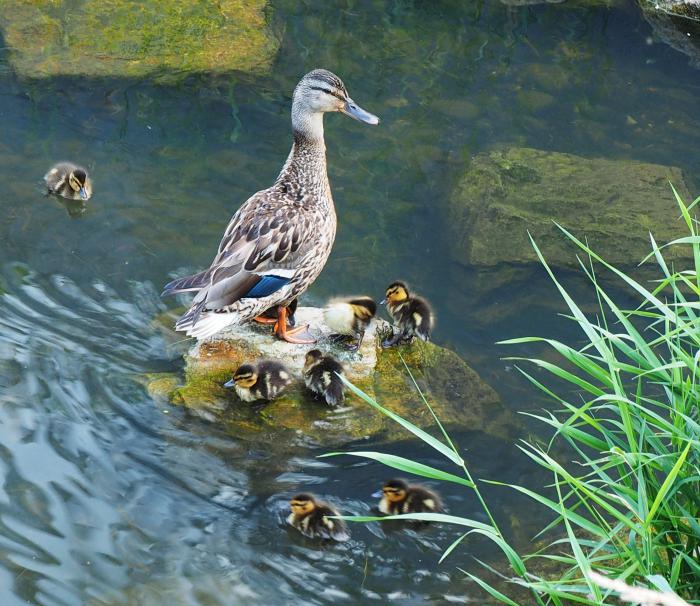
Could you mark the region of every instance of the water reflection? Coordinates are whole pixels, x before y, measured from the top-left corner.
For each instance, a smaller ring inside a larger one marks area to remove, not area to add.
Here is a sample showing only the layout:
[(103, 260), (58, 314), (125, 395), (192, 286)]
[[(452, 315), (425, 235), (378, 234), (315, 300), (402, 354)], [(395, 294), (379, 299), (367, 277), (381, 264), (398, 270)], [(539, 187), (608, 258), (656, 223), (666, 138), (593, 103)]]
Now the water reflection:
[[(416, 283), (438, 310), (436, 340), (458, 350), (499, 393), (511, 411), (539, 409), (543, 401), (518, 379), (495, 340), (538, 332), (575, 340), (577, 332), (552, 314), (561, 310), (543, 273), (536, 267), (463, 268), (450, 263), (442, 229), (445, 203), (471, 155), (499, 144), (523, 145), (587, 155), (638, 159), (681, 166), (688, 174), (698, 167), (697, 73), (667, 47), (646, 42), (649, 30), (631, 2), (612, 8), (566, 4), (512, 8), (493, 2), (370, 2), (360, 7), (278, 1), (271, 15), (283, 44), (271, 75), (255, 79), (238, 76), (193, 78), (176, 87), (158, 87), (146, 82), (55, 80), (43, 83), (18, 81), (0, 65), (0, 173), (4, 187), (0, 217), (0, 590), (3, 604), (65, 605), (311, 603), (400, 601), (407, 604), (482, 601), (482, 595), (454, 567), (473, 565), (470, 555), (488, 558), (495, 554), (478, 541), (465, 543), (444, 566), (436, 564), (442, 549), (458, 536), (456, 529), (435, 526), (424, 533), (391, 532), (377, 524), (352, 527), (353, 539), (343, 546), (321, 547), (283, 528), (286, 500), (305, 486), (351, 513), (369, 512), (372, 494), (390, 474), (378, 465), (340, 459), (318, 461), (309, 446), (274, 449), (231, 439), (220, 427), (148, 396), (143, 386), (146, 373), (179, 370), (181, 349), (160, 334), (152, 319), (166, 309), (157, 292), (168, 277), (207, 265), (232, 210), (252, 192), (272, 182), (288, 150), (290, 94), (301, 73), (320, 64), (340, 73), (355, 96), (384, 119), (369, 137), (348, 120), (327, 119), (329, 168), (341, 221), (331, 263), (307, 297), (313, 303), (333, 294), (362, 290), (379, 296), (388, 282), (401, 277)], [(466, 427), (456, 435), (476, 476), (541, 486), (543, 479), (508, 445)], [(95, 195), (78, 218), (42, 195), (40, 180), (50, 163), (65, 157), (85, 162), (95, 179)], [(515, 541), (525, 546), (542, 520), (523, 518), (523, 501), (491, 488), (486, 493)], [(445, 497), (449, 511), (481, 519), (472, 495), (447, 487)], [(387, 449), (440, 466), (433, 453), (409, 441)], [(561, 273), (577, 297), (586, 292), (575, 274)]]

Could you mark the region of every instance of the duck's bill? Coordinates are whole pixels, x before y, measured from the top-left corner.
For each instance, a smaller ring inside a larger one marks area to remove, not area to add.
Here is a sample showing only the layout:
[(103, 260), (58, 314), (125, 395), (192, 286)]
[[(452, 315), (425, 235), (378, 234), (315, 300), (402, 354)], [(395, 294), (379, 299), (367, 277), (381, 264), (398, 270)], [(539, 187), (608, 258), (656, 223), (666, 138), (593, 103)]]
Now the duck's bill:
[(231, 388), (235, 387), (235, 381), (232, 379), (223, 384), (223, 387), (227, 388)]
[(353, 100), (348, 98), (344, 106), (341, 110), (341, 112), (357, 120), (368, 124), (375, 125), (379, 124), (379, 118), (376, 116), (366, 111), (357, 105)]
[(380, 301), (380, 305), (385, 305), (387, 303), (387, 299), (385, 298)]
[(382, 498), (384, 495), (382, 490), (380, 490), (370, 495), (374, 498)]
[(81, 187), (79, 191), (79, 194), (82, 200), (87, 200), (88, 198), (87, 192), (86, 191), (84, 187)]

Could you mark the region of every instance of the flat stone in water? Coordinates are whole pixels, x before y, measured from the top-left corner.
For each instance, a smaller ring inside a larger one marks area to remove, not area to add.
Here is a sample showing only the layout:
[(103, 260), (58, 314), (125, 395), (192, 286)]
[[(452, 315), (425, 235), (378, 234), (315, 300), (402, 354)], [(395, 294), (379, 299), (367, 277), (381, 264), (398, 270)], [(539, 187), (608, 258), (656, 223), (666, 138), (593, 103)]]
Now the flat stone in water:
[[(408, 368), (438, 417), (445, 424), (481, 431), (503, 439), (512, 438), (518, 428), (502, 406), (496, 393), (454, 352), (431, 343), (416, 341), (412, 344), (385, 350), (379, 345), (387, 323), (380, 320), (373, 322), (366, 334), (362, 349), (357, 354), (346, 351), (329, 341), (330, 330), (323, 322), (321, 309), (300, 306), (296, 316), (297, 326), (308, 322), (320, 341), (314, 345), (296, 345), (279, 341), (271, 335), (271, 327), (251, 324), (231, 327), (212, 338), (195, 344), (184, 357), (186, 362), (184, 382), (176, 384), (174, 375), (148, 377), (149, 391), (155, 396), (186, 407), (190, 412), (215, 422), (232, 436), (251, 441), (264, 441), (274, 448), (285, 450), (300, 441), (320, 445), (335, 445), (379, 435), (389, 440), (409, 438), (408, 432), (353, 394), (347, 392), (345, 404), (333, 409), (306, 390), (300, 377), (306, 352), (314, 347), (331, 352), (343, 362), (347, 376), (354, 384), (387, 408), (423, 428), (436, 425), (432, 414), (425, 405), (406, 369)], [(283, 395), (273, 401), (248, 404), (240, 401), (233, 390), (222, 387), (241, 363), (274, 358), (284, 362), (297, 380)]]
[[(659, 245), (685, 235), (687, 230), (678, 218), (680, 211), (669, 184), (669, 180), (686, 202), (692, 201), (680, 168), (628, 160), (591, 159), (563, 153), (527, 148), (510, 147), (505, 149), (477, 154), (472, 160), (450, 199), (451, 251), (456, 262), (469, 266), (491, 266), (501, 263), (538, 263), (538, 258), (528, 237), (530, 233), (551, 265), (578, 266), (573, 246), (555, 225), (555, 220), (581, 240), (587, 239), (592, 249), (609, 263), (626, 266), (635, 265), (651, 251), (650, 231)], [(666, 259), (682, 259), (692, 255), (690, 248), (677, 246), (664, 250)]]
[(59, 75), (126, 77), (150, 76), (161, 82), (172, 82), (180, 80), (195, 72), (221, 73), (233, 70), (256, 73), (267, 72), (280, 45), (266, 24), (266, 0), (232, 0), (179, 2), (170, 0), (102, 0), (95, 2), (84, 0), (56, 0), (50, 1), (4, 0), (0, 5), (0, 24), (5, 44), (10, 48), (10, 62), (20, 76), (32, 78), (44, 78)]

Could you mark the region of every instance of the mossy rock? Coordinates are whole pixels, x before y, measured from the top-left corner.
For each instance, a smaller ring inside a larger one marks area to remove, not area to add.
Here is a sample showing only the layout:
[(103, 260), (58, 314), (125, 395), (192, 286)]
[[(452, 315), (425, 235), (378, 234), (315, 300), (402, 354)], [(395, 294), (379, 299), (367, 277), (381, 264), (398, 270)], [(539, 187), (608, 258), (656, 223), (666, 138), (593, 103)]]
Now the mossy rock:
[[(502, 263), (537, 263), (537, 257), (528, 237), (530, 233), (551, 265), (576, 266), (577, 261), (571, 245), (553, 222), (559, 223), (581, 239), (587, 239), (593, 250), (609, 262), (625, 266), (635, 265), (650, 252), (649, 231), (660, 244), (685, 235), (684, 225), (678, 220), (678, 206), (670, 187), (670, 181), (685, 201), (692, 201), (680, 168), (627, 160), (590, 159), (569, 154), (526, 148), (513, 147), (479, 154), (473, 158), (450, 199), (451, 251), (456, 262), (468, 266), (490, 266)], [(673, 247), (665, 251), (665, 257), (670, 260), (689, 258), (690, 250), (686, 247)]]
[(4, 0), (0, 5), (0, 23), (5, 43), (9, 47), (11, 64), (21, 77), (40, 78), (62, 75), (125, 77), (148, 77), (167, 82), (176, 81), (194, 72), (217, 72), (238, 71), (259, 73), (268, 71), (279, 44), (266, 25), (266, 0), (234, 0), (175, 2), (171, 0), (101, 0), (97, 2), (86, 0)]
[[(187, 354), (183, 381), (173, 384), (173, 374), (146, 377), (149, 391), (155, 399), (167, 398), (174, 404), (184, 406), (191, 412), (217, 423), (234, 437), (259, 442), (292, 444), (298, 441), (327, 446), (377, 436), (390, 440), (407, 438), (406, 431), (356, 396), (348, 392), (344, 406), (332, 409), (309, 393), (300, 381), (300, 368), (305, 353), (310, 347), (281, 343), (269, 336), (269, 329), (248, 326), (236, 328), (226, 336), (198, 343)], [(386, 350), (379, 346), (380, 336), (372, 327), (365, 338), (361, 358), (340, 350), (327, 341), (325, 327), (314, 326), (320, 333), (318, 347), (333, 352), (343, 361), (347, 375), (354, 384), (388, 408), (421, 427), (431, 427), (436, 423), (423, 402), (404, 366), (404, 361), (440, 420), (445, 424), (466, 427), (505, 439), (513, 436), (516, 428), (494, 392), (456, 353), (431, 343), (418, 342)], [(275, 401), (251, 405), (241, 402), (232, 390), (222, 387), (239, 364), (263, 357), (283, 360), (297, 379), (294, 386)], [(298, 322), (321, 314), (318, 309), (301, 307), (297, 312)]]

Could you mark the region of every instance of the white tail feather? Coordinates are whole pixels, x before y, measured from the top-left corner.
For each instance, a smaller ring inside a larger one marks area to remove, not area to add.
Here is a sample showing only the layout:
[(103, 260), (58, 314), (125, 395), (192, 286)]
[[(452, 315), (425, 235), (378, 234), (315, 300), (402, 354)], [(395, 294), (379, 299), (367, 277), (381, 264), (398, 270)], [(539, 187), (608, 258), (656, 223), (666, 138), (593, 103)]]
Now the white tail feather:
[(178, 330), (186, 330), (186, 335), (202, 340), (211, 337), (231, 324), (236, 323), (239, 319), (238, 314), (232, 313), (211, 313), (203, 312), (200, 316), (194, 326), (184, 326), (178, 327)]

